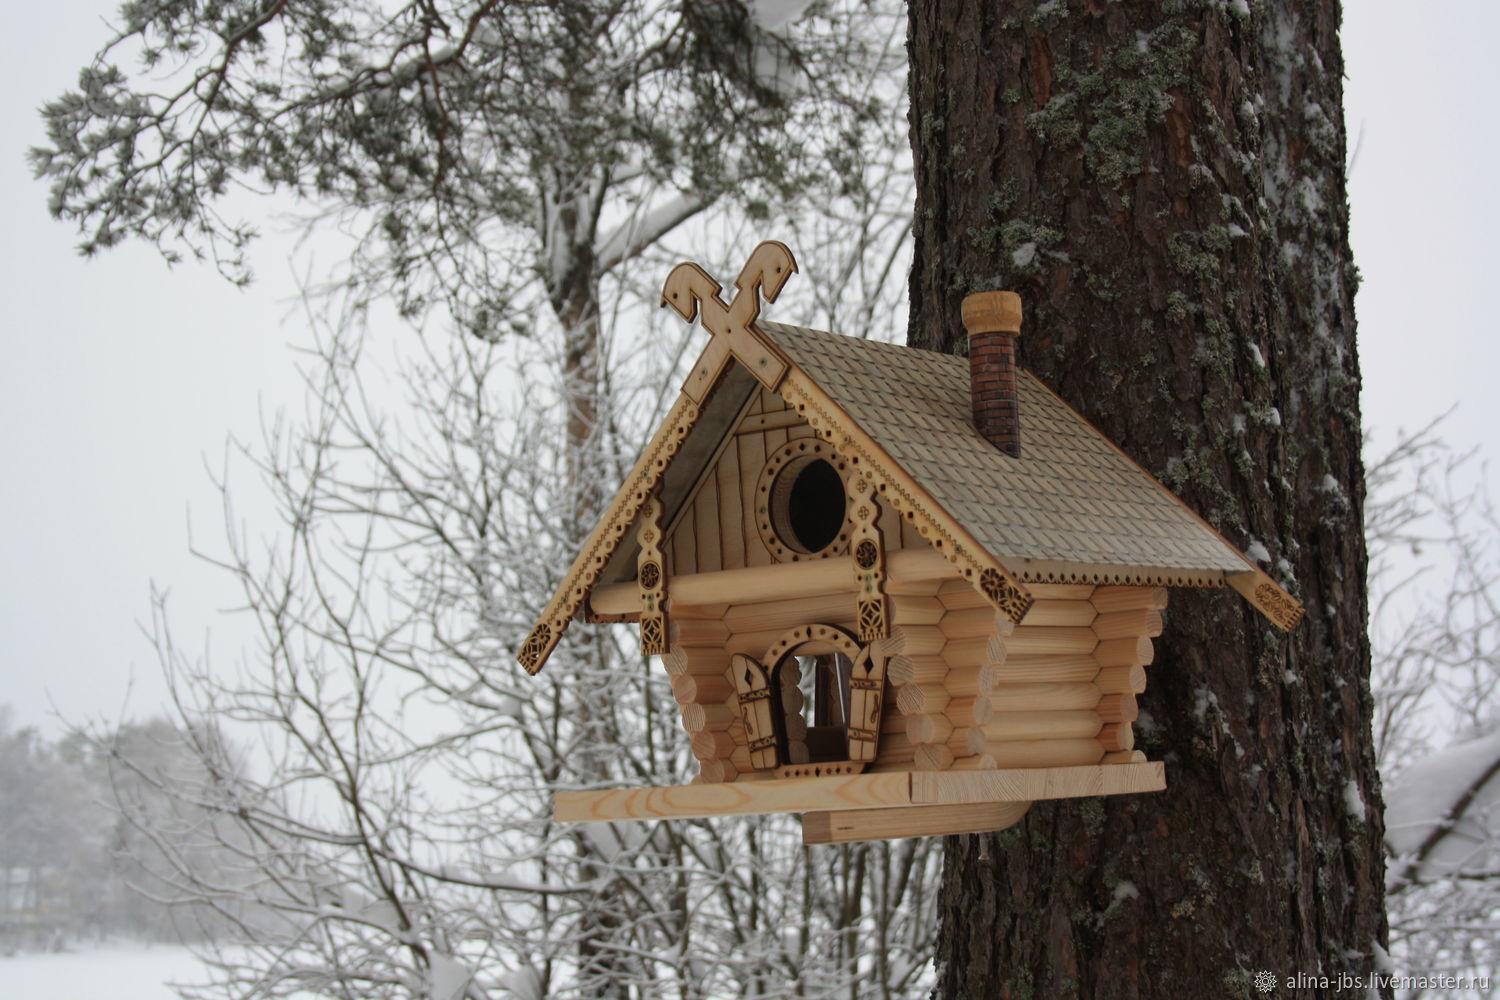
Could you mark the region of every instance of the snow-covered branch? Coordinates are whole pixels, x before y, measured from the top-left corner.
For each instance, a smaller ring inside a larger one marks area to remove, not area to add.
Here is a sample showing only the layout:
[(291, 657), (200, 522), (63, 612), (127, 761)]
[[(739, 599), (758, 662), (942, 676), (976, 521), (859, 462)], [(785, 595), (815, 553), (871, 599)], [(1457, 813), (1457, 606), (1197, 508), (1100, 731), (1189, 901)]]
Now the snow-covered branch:
[(636, 257), (661, 240), (680, 225), (708, 207), (710, 200), (695, 194), (681, 192), (641, 215), (633, 215), (605, 236), (595, 251), (598, 269), (602, 274), (614, 270), (619, 264)]
[(1402, 435), (1386, 456), (1369, 464), (1366, 527), (1370, 548), (1371, 621), (1377, 746), (1386, 788), (1387, 891), (1393, 952), (1403, 968), (1441, 969), (1464, 975), (1495, 975), (1500, 966), (1500, 770), (1500, 588), (1500, 529), (1471, 455), (1456, 455), (1442, 443), (1440, 418), (1417, 432)]

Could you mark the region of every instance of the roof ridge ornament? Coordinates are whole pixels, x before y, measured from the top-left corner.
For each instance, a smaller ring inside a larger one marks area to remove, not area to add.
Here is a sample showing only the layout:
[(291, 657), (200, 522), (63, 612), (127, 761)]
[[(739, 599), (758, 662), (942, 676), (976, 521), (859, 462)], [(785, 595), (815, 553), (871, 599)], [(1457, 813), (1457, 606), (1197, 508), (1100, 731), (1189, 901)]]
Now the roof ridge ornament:
[(774, 392), (791, 364), (784, 354), (756, 325), (763, 295), (766, 302), (774, 302), (788, 279), (798, 268), (790, 248), (778, 241), (763, 241), (752, 252), (735, 282), (737, 293), (727, 305), (719, 295), (723, 287), (695, 262), (679, 262), (664, 282), (661, 304), (673, 308), (688, 324), (697, 319), (712, 335), (711, 343), (699, 359), (681, 391), (700, 405), (716, 382), (731, 354), (765, 387)]

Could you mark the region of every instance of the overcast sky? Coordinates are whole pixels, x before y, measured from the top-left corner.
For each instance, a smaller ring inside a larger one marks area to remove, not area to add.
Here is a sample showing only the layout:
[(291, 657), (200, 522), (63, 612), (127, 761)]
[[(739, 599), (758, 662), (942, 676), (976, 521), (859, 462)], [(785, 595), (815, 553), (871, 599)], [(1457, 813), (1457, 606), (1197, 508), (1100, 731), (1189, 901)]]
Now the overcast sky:
[[(139, 625), (149, 617), (150, 581), (170, 590), (178, 638), (197, 646), (211, 629), (217, 656), (230, 659), (244, 638), (225, 577), (189, 555), (189, 523), (199, 545), (216, 550), (224, 522), (208, 473), (220, 467), (227, 434), (254, 437), (262, 412), (298, 403), (291, 345), (304, 341), (287, 266), (272, 250), (259, 256), (260, 281), (248, 291), (232, 288), (207, 267), (186, 264), (171, 271), (146, 247), (126, 246), (87, 263), (75, 256), (73, 233), (46, 216), (44, 187), (31, 179), (23, 149), (41, 141), (36, 108), (68, 87), (104, 35), (101, 17), (115, 7), (97, 0), (57, 0), (45, 5), (0, 5), (4, 151), (0, 156), (7, 308), (5, 346), (0, 365), (0, 524), (0, 702), (14, 705), (18, 722), (56, 730), (52, 705), (70, 719), (147, 714), (163, 697), (157, 666)], [(1387, 0), (1353, 0), (1346, 8), (1347, 120), (1356, 155), (1350, 184), (1355, 252), (1364, 280), (1357, 302), (1367, 425), (1386, 433), (1419, 425), (1458, 402), (1447, 436), (1459, 446), (1485, 446), (1500, 417), (1493, 310), (1480, 301), (1492, 280), (1490, 243), (1500, 215), (1488, 188), (1500, 71), (1488, 45), (1500, 32), (1500, 5), (1476, 0), (1411, 6)], [(246, 500), (238, 513), (248, 522), (258, 513)]]

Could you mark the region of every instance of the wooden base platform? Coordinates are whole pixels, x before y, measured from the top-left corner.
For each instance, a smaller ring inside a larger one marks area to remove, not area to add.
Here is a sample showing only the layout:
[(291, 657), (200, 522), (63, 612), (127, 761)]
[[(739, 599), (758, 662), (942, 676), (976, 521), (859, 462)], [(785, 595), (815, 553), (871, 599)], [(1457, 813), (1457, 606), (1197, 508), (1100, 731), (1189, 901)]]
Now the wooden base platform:
[(1031, 802), (994, 802), (973, 804), (912, 806), (882, 809), (809, 812), (802, 816), (803, 842), (807, 844), (845, 843), (913, 837), (988, 832), (1006, 829), (1020, 820), (1029, 809)]
[(1086, 766), (957, 772), (927, 771), (712, 783), (667, 787), (557, 793), (554, 818), (563, 822), (575, 822), (793, 812), (804, 813), (804, 840), (812, 844), (1002, 829), (1020, 819), (1031, 801), (1157, 791), (1165, 788), (1164, 768), (1160, 761)]

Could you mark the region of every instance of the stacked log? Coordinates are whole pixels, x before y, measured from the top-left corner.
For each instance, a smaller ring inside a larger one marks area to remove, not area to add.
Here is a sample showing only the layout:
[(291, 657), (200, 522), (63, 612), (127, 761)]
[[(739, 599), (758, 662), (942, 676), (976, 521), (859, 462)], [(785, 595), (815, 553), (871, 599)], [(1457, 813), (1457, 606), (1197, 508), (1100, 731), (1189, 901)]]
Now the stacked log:
[[(991, 713), (967, 735), (967, 748), (982, 754), (1000, 768), (1065, 766), (1097, 763), (1100, 754), (1096, 739), (1100, 723), (1094, 712), (1100, 695), (1092, 683), (1099, 670), (1091, 655), (1097, 640), (1089, 627), (1097, 613), (1088, 599), (1094, 588), (1089, 585), (1034, 585), (1029, 586), (1035, 600), (1022, 623), (995, 635), (987, 652), (987, 665), (996, 680), (987, 693)], [(968, 651), (954, 644), (960, 654)]]
[(1132, 762), (1145, 757), (1135, 752), (1133, 724), (1140, 714), (1135, 696), (1145, 690), (1147, 667), (1155, 655), (1152, 641), (1162, 630), (1161, 611), (1167, 604), (1167, 591), (1161, 587), (1099, 587), (1090, 600), (1098, 614), (1091, 626), (1099, 641), (1092, 656), (1100, 672), (1094, 683), (1101, 693), (1097, 712), (1102, 723), (1098, 739), (1106, 762)]
[[(1020, 626), (1001, 615), (966, 581), (957, 578), (926, 583), (911, 575), (890, 595), (891, 634), (876, 647), (887, 663), (878, 752), (868, 771), (1028, 768), (1135, 762), (1145, 759), (1134, 747), (1134, 724), (1140, 712), (1135, 698), (1144, 690), (1167, 591), (1149, 587), (1031, 584), (1034, 603)], [(664, 660), (705, 781), (753, 780), (771, 776), (752, 769), (734, 685), (727, 672), (732, 653), (760, 656), (789, 629), (815, 621), (851, 627), (855, 610), (851, 594), (841, 593), (702, 608), (720, 616), (716, 621), (687, 608), (671, 617), (672, 648)], [(802, 765), (808, 758), (798, 668), (790, 663), (778, 675), (787, 749), (783, 765)]]
[[(725, 648), (730, 631), (722, 621), (679, 616), (675, 612), (670, 618), (670, 648), (663, 660), (690, 742), (692, 752), (700, 764), (700, 778), (707, 782), (735, 781), (741, 770), (749, 770), (748, 749), (743, 758), (744, 768), (737, 766), (733, 759), (736, 749), (745, 746), (734, 685), (728, 674), (731, 653)], [(736, 725), (741, 733), (737, 745), (733, 730)]]

